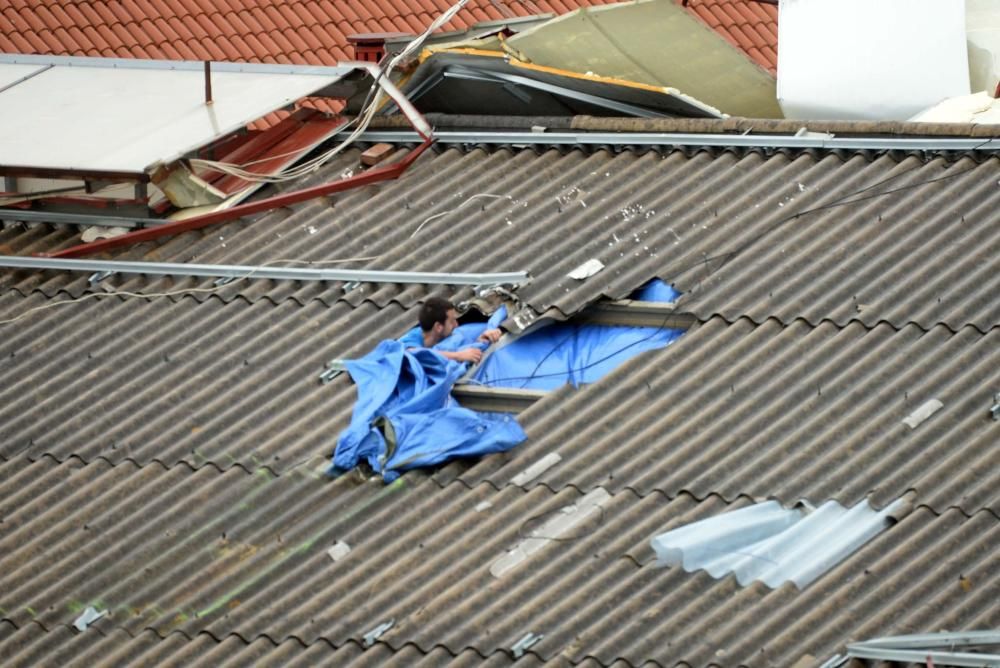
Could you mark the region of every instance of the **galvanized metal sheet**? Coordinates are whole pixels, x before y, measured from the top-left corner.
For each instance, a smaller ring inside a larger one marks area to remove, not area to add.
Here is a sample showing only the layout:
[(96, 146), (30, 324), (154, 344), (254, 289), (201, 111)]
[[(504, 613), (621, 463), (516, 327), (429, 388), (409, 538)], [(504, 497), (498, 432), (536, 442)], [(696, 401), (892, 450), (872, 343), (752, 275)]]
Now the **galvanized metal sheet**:
[[(236, 72), (212, 72), (211, 79), (213, 104), (205, 103), (205, 79), (203, 71), (76, 67), (58, 65), (0, 92), (0, 159), (3, 165), (61, 170), (102, 171), (141, 173), (157, 163), (167, 162), (337, 81), (339, 76), (328, 73), (319, 75)], [(39, 66), (0, 63), (0, 80), (24, 77), (25, 70)]]

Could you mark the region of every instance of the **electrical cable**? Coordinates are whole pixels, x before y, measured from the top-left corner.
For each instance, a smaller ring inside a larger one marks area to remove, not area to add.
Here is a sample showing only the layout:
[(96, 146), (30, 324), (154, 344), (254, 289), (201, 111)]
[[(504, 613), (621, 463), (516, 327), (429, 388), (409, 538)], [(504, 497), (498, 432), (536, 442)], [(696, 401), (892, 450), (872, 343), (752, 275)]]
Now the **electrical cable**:
[[(316, 157), (280, 173), (271, 175), (252, 172), (242, 168), (252, 163), (242, 165), (195, 158), (189, 161), (191, 166), (227, 174), (249, 182), (280, 183), (298, 179), (316, 171), (349, 146), (365, 131), (385, 99), (385, 93), (378, 84), (383, 77), (388, 77), (401, 61), (408, 57), (421, 46), (428, 36), (449, 21), (467, 4), (470, 0), (459, 0), (430, 24), (425, 31), (410, 41), (402, 51), (392, 58), (381, 68), (367, 94), (360, 114), (342, 127), (341, 131), (354, 124), (360, 119), (360, 123), (343, 142)], [(279, 156), (268, 156), (268, 160)]]

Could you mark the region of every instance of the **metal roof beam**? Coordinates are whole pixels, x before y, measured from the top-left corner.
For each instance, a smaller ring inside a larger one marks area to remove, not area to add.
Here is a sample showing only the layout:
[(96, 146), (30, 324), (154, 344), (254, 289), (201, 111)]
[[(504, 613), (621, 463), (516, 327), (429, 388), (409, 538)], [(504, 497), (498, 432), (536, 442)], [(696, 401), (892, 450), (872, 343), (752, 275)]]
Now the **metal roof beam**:
[[(498, 132), (482, 131), (435, 132), (435, 138), (439, 143), (452, 144), (572, 145), (665, 146), (773, 148), (848, 150), (957, 151), (978, 151), (992, 153), (1000, 151), (1000, 138), (868, 137), (857, 137), (766, 135), (600, 132)], [(376, 143), (415, 143), (423, 140), (416, 133), (405, 131), (371, 131), (360, 135), (360, 141)]]
[(12, 256), (0, 256), (0, 267), (25, 269), (123, 273), (155, 275), (194, 276), (236, 279), (244, 278), (311, 281), (332, 281), (386, 283), (460, 285), (490, 285), (505, 284), (522, 285), (528, 282), (530, 276), (525, 272), (481, 273), (444, 273), (278, 267), (263, 265), (256, 266), (85, 260)]
[(452, 390), (452, 395), (463, 407), (479, 411), (496, 412), (519, 413), (533, 405), (536, 401), (546, 395), (547, 391), (496, 387), (490, 387), (468, 384), (456, 384)]
[(589, 307), (573, 318), (574, 322), (605, 325), (612, 325), (642, 327), (655, 327), (687, 330), (698, 321), (691, 313), (676, 313), (676, 304), (669, 302), (651, 302), (625, 299), (615, 301), (599, 302)]

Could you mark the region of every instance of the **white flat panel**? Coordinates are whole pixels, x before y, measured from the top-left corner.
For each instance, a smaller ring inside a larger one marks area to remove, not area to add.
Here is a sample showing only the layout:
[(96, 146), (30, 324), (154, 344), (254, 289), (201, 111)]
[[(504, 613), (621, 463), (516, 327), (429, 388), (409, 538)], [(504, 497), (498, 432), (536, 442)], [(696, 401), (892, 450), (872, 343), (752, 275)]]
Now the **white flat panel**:
[(786, 118), (818, 120), (829, 119), (904, 120), (944, 99), (970, 93), (965, 24), (965, 4), (958, 0), (781, 0), (779, 10), (778, 98)]
[(0, 64), (0, 90), (36, 72), (45, 69), (43, 66), (33, 65), (11, 64)]
[(213, 105), (205, 105), (204, 73), (195, 71), (86, 68), (56, 66), (0, 93), (0, 165), (42, 168), (142, 173), (157, 163), (171, 160), (335, 82), (339, 76), (319, 75), (212, 72)]

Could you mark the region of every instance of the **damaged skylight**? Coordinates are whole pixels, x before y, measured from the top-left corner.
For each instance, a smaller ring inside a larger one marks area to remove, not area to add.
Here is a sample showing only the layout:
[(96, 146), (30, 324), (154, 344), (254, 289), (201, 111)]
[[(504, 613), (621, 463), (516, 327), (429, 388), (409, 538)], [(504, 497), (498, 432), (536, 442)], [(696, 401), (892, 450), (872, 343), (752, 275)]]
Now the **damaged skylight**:
[(816, 508), (784, 508), (776, 501), (767, 501), (684, 526), (654, 537), (651, 542), (660, 566), (680, 566), (689, 572), (704, 570), (717, 579), (732, 573), (743, 587), (757, 579), (773, 589), (790, 580), (801, 590), (887, 528), (909, 505), (901, 498), (880, 511), (873, 510), (865, 500), (848, 509), (831, 500)]
[[(666, 347), (683, 335), (685, 330), (668, 328), (664, 319), (663, 326), (614, 326), (577, 322), (555, 323), (529, 333), (496, 350), (486, 357), (474, 374), (472, 381), (483, 386), (543, 390), (551, 390), (568, 383), (576, 386), (595, 382), (628, 360), (643, 352)], [(660, 280), (655, 280), (633, 296), (636, 301), (673, 303), (681, 294)]]

